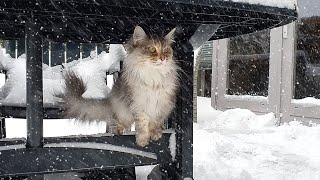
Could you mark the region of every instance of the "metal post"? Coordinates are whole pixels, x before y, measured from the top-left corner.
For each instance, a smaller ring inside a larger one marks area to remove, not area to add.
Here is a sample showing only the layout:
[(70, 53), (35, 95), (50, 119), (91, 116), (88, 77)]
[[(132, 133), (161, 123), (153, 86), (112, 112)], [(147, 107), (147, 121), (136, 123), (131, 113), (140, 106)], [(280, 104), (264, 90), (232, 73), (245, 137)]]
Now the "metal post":
[(177, 155), (178, 166), (180, 166), (181, 170), (181, 179), (193, 179), (193, 87), (194, 57), (193, 48), (190, 42), (186, 39), (179, 41), (178, 47), (179, 51), (177, 57), (183, 61), (180, 65), (182, 70), (181, 75), (181, 90), (179, 99), (180, 105), (179, 103), (180, 108), (179, 109), (181, 116), (177, 121), (177, 125), (178, 131), (177, 130), (178, 139), (177, 139), (179, 143), (177, 149), (178, 150)]
[(0, 139), (7, 137), (6, 136), (6, 129), (5, 122), (5, 118), (1, 117), (0, 120)]
[(27, 59), (26, 63), (27, 79), (27, 95), (26, 99), (27, 101), (26, 107), (27, 127), (27, 141), (26, 148), (39, 148), (43, 147), (43, 93), (42, 70), (42, 39), (40, 35), (40, 27), (34, 19), (33, 16), (30, 21), (26, 23), (26, 31), (25, 29), (26, 37), (26, 51)]
[(180, 61), (179, 66), (181, 67), (180, 78), (180, 83), (181, 88), (180, 93), (177, 100), (177, 106), (174, 119), (175, 121), (173, 125), (176, 130), (176, 160), (174, 164), (165, 165), (161, 165), (161, 170), (166, 177), (163, 177), (164, 179), (177, 180), (193, 179), (193, 74), (194, 70), (193, 63), (193, 48), (190, 42), (186, 39), (182, 39), (176, 42), (176, 49), (175, 47), (176, 56), (175, 58)]

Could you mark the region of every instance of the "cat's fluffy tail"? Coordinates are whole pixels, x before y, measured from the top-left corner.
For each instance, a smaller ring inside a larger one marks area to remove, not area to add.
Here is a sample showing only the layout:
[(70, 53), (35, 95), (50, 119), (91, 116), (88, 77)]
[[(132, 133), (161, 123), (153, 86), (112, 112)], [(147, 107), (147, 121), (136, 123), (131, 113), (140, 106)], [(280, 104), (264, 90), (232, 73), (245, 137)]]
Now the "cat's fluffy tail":
[(110, 101), (108, 98), (102, 99), (96, 99), (82, 98), (82, 94), (86, 91), (87, 87), (82, 78), (73, 71), (69, 71), (64, 74), (65, 90), (65, 94), (61, 97), (64, 102), (63, 104), (64, 110), (64, 118), (73, 118), (82, 121), (106, 121), (110, 120), (112, 115)]

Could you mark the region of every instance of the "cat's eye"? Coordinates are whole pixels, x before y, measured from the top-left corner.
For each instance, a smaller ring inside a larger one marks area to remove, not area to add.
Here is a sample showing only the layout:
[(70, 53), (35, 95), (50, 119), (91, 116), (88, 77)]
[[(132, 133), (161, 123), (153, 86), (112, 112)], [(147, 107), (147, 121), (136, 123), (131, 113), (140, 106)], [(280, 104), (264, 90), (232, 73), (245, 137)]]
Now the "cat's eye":
[(154, 47), (148, 47), (148, 51), (152, 53), (155, 53), (156, 52), (156, 48)]

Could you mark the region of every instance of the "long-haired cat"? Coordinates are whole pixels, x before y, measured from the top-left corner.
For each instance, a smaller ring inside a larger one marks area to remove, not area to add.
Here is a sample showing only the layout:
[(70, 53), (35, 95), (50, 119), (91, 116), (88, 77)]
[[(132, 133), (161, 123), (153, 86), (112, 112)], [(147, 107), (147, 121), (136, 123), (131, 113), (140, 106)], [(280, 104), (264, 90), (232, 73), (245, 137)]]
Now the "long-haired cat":
[(65, 116), (69, 118), (74, 118), (84, 121), (106, 121), (116, 124), (116, 133), (121, 134), (124, 130), (129, 128), (134, 121), (136, 128), (136, 141), (139, 146), (143, 146), (148, 145), (150, 141), (155, 141), (162, 137), (162, 133), (163, 123), (171, 113), (175, 105), (177, 90), (179, 85), (177, 72), (178, 68), (174, 59), (172, 46), (175, 28), (164, 37), (149, 37), (140, 26), (136, 26), (132, 37), (126, 45), (127, 56), (125, 58), (123, 68), (110, 93), (104, 99), (86, 99), (81, 96), (86, 90), (86, 85), (78, 75), (71, 71), (67, 72), (64, 76), (65, 82), (65, 94), (63, 97), (65, 104)]

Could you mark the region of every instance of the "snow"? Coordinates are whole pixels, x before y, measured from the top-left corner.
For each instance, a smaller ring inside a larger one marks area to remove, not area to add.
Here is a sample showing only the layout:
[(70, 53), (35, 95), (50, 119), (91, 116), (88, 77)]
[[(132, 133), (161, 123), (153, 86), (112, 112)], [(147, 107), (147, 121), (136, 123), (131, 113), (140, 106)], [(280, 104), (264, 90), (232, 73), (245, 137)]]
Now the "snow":
[(259, 116), (255, 115), (254, 113), (249, 110), (245, 109), (240, 109), (236, 108), (238, 109), (231, 109), (227, 110), (223, 113), (218, 116), (214, 122), (213, 120), (213, 125), (215, 128), (228, 129), (232, 129), (245, 130), (249, 129), (254, 130), (259, 130), (266, 127), (270, 127), (275, 125), (277, 121), (276, 120), (273, 113), (269, 113), (265, 115)]
[[(51, 119), (49, 120), (44, 120), (43, 122), (43, 126), (44, 130), (43, 131), (44, 137), (55, 137), (59, 136), (80, 135), (87, 135), (92, 134), (105, 133), (107, 125), (106, 122), (96, 122), (89, 124), (77, 121), (73, 119)], [(26, 137), (27, 131), (26, 127), (27, 127), (25, 119), (6, 118), (7, 138), (15, 138)]]
[[(23, 144), (20, 144), (16, 145), (12, 145), (4, 146), (0, 146), (0, 151), (13, 150), (21, 149), (25, 148), (25, 145)], [(1, 156), (1, 152), (0, 154)]]
[(195, 66), (197, 61), (198, 61), (200, 57), (201, 47), (200, 47), (194, 50), (194, 66)]
[[(106, 76), (105, 72), (107, 72), (111, 66), (120, 61), (126, 54), (122, 45), (110, 45), (110, 53), (103, 52), (96, 57), (92, 52), (92, 55), (86, 58), (73, 61), (63, 65), (65, 68), (61, 65), (50, 67), (47, 65), (43, 64), (43, 74), (44, 106), (50, 107), (56, 105), (57, 100), (53, 95), (63, 93), (63, 89), (62, 72), (69, 70), (73, 70), (82, 77), (87, 85), (88, 89), (83, 95), (85, 97), (102, 98), (109, 92), (110, 88), (106, 85), (105, 80)], [(25, 54), (21, 55), (18, 59), (11, 58), (8, 54), (4, 54), (2, 49), (0, 52), (0, 68), (7, 71), (8, 79), (4, 85), (0, 90), (0, 103), (2, 104), (16, 106), (25, 106), (26, 102), (26, 59)], [(110, 77), (108, 77), (109, 81)]]
[[(239, 2), (252, 4), (256, 4), (268, 6), (271, 6), (283, 8), (295, 9), (295, 5), (297, 4), (297, 0), (266, 0), (230, 0), (234, 2)], [(227, 1), (231, 1), (229, 0), (224, 0)]]
[(147, 180), (147, 176), (152, 170), (155, 166), (156, 165), (152, 165), (150, 166), (145, 166), (137, 167), (135, 168), (136, 174), (136, 180)]
[(319, 12), (320, 5), (320, 1), (318, 0), (298, 0), (299, 17), (301, 18), (310, 17), (319, 17), (320, 15), (320, 10)]
[(313, 180), (320, 179), (320, 126), (308, 127), (296, 121), (284, 124), (280, 126), (275, 126), (276, 122), (273, 114), (257, 115), (248, 110), (242, 109), (234, 109), (223, 112), (217, 111), (210, 107), (210, 99), (206, 98), (198, 98), (198, 123), (194, 123), (194, 176), (196, 180), (200, 180), (215, 179), (220, 180), (239, 179), (248, 180), (252, 179), (267, 180), (281, 180), (285, 179), (292, 180), (297, 180), (304, 179)]
[(320, 106), (320, 99), (317, 99), (313, 97), (305, 97), (307, 98), (299, 99), (293, 99), (290, 101), (294, 104), (301, 105), (303, 107), (313, 107)]
[(266, 102), (268, 101), (268, 97), (263, 96), (259, 96), (245, 95), (225, 95), (225, 99), (228, 100), (242, 100), (251, 101)]
[[(285, 8), (294, 9), (296, 4), (297, 4), (297, 0), (221, 0), (224, 1), (228, 1), (244, 3), (255, 4), (267, 6), (272, 6), (276, 7)], [(187, 0), (175, 0), (175, 2), (180, 1), (180, 2), (184, 2)], [(193, 3), (198, 0), (190, 0), (189, 2)], [(210, 3), (212, 1), (199, 1), (199, 3), (204, 2), (208, 2)], [(316, 1), (318, 0), (314, 0)]]
[(176, 156), (176, 135), (174, 130), (172, 130), (172, 133), (169, 140), (170, 140), (169, 146), (168, 149), (169, 147), (171, 154), (170, 152), (172, 159), (173, 160), (174, 160)]

